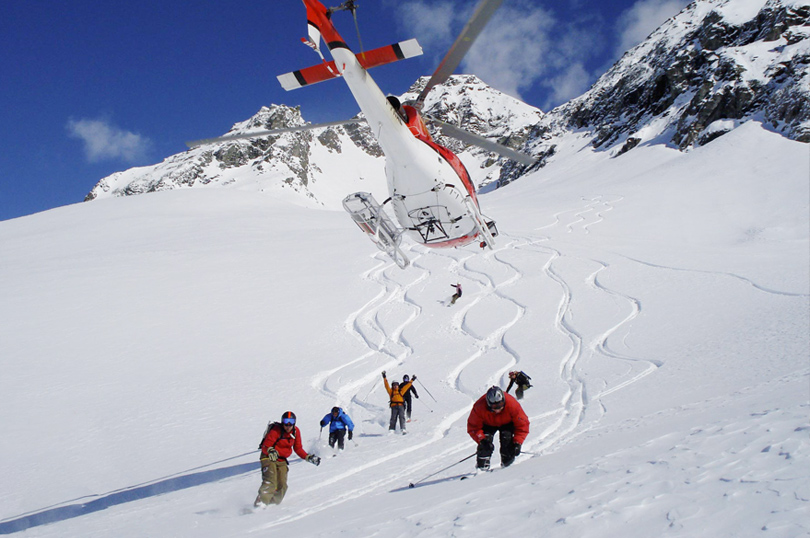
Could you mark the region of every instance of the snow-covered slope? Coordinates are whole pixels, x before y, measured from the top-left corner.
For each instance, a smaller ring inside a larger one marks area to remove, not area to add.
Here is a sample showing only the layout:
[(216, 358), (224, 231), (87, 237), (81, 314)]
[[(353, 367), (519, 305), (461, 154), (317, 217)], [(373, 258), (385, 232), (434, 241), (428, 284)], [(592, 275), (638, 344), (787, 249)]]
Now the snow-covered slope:
[[(0, 424), (0, 533), (42, 537), (149, 536), (482, 536), (802, 536), (810, 532), (808, 394), (810, 343), (808, 147), (749, 122), (691, 153), (644, 144), (616, 160), (574, 135), (563, 140), (556, 159), (524, 180), (480, 197), (503, 231), (495, 250), (431, 251), (407, 242), (413, 266), (401, 271), (374, 249), (342, 211), (314, 210), (267, 192), (233, 189), (179, 189), (131, 197), (100, 199), (0, 223)], [(522, 454), (512, 467), (463, 481), (456, 478), (473, 468), (470, 460), (448, 468), (475, 451), (464, 424), (473, 400), (513, 369), (525, 370), (534, 380), (522, 403), (533, 423)], [(260, 482), (255, 449), (266, 424), (288, 409), (297, 413), (306, 448), (325, 458), (319, 468), (294, 459), (290, 466), (290, 489), (282, 505), (247, 514)], [(418, 375), (419, 396), (408, 436), (385, 436), (388, 413), (379, 371)], [(357, 425), (355, 441), (333, 459), (317, 423), (334, 404), (345, 408)], [(466, 293), (452, 309), (442, 304), (459, 281)]]

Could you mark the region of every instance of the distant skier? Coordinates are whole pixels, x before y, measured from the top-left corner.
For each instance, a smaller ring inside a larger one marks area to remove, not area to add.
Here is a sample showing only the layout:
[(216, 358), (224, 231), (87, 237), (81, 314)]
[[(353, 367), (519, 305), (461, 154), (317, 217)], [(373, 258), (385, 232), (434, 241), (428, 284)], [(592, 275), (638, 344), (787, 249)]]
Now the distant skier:
[(480, 398), (474, 404), (467, 422), (467, 432), (478, 445), (476, 467), (483, 470), (489, 470), (491, 457), (494, 450), (494, 435), (499, 431), (501, 466), (506, 467), (512, 464), (516, 456), (520, 454), (522, 444), (529, 433), (529, 419), (516, 399), (510, 395), (504, 393), (500, 387), (493, 386)]
[(344, 438), (348, 428), (348, 439), (352, 441), (354, 425), (349, 416), (339, 407), (335, 406), (320, 422), (321, 427), (330, 424), (328, 445), (333, 448), (337, 442), (339, 451), (344, 449)]
[(281, 423), (273, 422), (268, 425), (265, 435), (259, 447), (261, 451), (260, 460), (262, 471), (262, 482), (254, 506), (259, 507), (271, 504), (280, 504), (286, 493), (287, 485), (288, 464), (287, 459), (294, 451), (301, 458), (317, 466), (320, 464), (320, 457), (308, 453), (302, 447), (300, 430), (296, 426), (296, 415), (292, 412), (287, 410), (282, 416)]
[[(411, 394), (418, 399), (419, 397), (415, 387), (412, 383), (409, 388), (401, 391), (404, 399), (407, 422), (411, 422), (412, 408), (412, 399)], [(403, 388), (410, 380), (409, 375), (404, 375), (402, 384)]]
[[(386, 376), (386, 372), (382, 371), (382, 376), (384, 380), (385, 387), (389, 395), (389, 403), (391, 411), (391, 416), (389, 424), (389, 433), (394, 433), (398, 419), (401, 432), (404, 436), (407, 433), (405, 424), (406, 420), (403, 393), (412, 387), (412, 381), (404, 384), (401, 388), (399, 382), (393, 381), (390, 386)], [(413, 381), (417, 380), (415, 375), (411, 377)]]
[(452, 296), (450, 301), (450, 305), (454, 305), (457, 299), (458, 300), (462, 295), (462, 288), (460, 283), (458, 283), (450, 286), (456, 289), (456, 291)]
[(521, 371), (513, 371), (508, 374), (510, 381), (505, 392), (508, 394), (513, 385), (517, 384), (515, 396), (519, 400), (523, 399), (524, 391), (529, 389), (532, 386), (530, 382), (531, 379), (528, 375)]

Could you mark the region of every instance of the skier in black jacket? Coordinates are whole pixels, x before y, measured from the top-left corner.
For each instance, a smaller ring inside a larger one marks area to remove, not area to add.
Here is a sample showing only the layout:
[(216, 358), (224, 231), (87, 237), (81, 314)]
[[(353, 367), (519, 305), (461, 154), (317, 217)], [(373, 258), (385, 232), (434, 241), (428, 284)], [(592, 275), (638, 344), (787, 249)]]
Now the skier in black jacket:
[[(419, 398), (418, 393), (412, 383), (407, 391), (402, 395), (404, 400), (406, 412), (407, 421), (410, 422), (411, 418), (412, 406), (412, 401), (411, 394), (412, 392), (414, 397)], [(404, 386), (410, 381), (410, 377), (408, 375), (404, 375), (403, 378), (402, 386)]]

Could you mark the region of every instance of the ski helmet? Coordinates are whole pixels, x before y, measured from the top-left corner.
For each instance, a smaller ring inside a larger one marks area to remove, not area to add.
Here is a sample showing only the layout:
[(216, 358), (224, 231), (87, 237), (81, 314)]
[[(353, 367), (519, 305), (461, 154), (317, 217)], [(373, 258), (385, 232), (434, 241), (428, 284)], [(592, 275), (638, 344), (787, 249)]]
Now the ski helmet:
[(332, 408), (331, 413), (334, 414), (339, 414), (340, 412), (340, 408), (336, 406)]
[(410, 380), (409, 376), (407, 374), (403, 376), (403, 382), (406, 383)]
[(282, 424), (284, 424), (295, 425), (296, 421), (296, 416), (293, 412), (289, 411), (283, 413), (281, 420)]
[(396, 387), (397, 388), (400, 386), (399, 382), (395, 381), (391, 383), (392, 388)]
[(502, 409), (505, 405), (505, 399), (504, 394), (501, 388), (497, 386), (493, 386), (486, 392), (486, 399), (487, 407), (491, 410), (495, 410)]

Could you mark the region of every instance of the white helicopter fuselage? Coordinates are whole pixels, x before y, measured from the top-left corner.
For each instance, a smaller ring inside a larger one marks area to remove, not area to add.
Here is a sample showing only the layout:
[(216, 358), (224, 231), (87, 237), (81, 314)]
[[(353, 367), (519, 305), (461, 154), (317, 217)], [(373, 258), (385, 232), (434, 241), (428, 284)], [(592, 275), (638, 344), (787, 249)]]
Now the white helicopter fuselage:
[[(415, 239), (429, 246), (442, 247), (452, 247), (471, 242), (477, 234), (475, 223), (471, 217), (466, 199), (470, 196), (462, 182), (457, 171), (449, 161), (424, 141), (416, 137), (411, 128), (394, 108), (369, 74), (360, 64), (355, 56), (348, 48), (336, 47), (330, 50), (336, 65), (363, 113), (386, 158), (386, 175), (390, 198), (394, 213), (401, 226), (412, 233)], [(422, 223), (437, 217), (442, 229), (428, 230)]]

